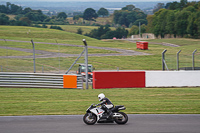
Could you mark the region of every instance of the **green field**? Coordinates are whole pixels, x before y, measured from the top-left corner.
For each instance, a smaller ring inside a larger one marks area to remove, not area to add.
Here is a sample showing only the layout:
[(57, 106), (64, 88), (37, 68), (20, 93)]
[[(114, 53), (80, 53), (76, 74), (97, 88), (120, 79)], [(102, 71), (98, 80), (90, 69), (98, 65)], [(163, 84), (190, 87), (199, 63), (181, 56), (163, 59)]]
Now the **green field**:
[[(161, 39), (147, 40), (150, 42), (157, 42), (161, 43), (164, 42), (176, 44), (181, 47), (174, 47), (164, 46), (160, 44), (149, 44), (149, 50), (136, 50), (136, 44), (128, 41), (122, 40), (103, 40), (105, 41), (98, 40), (81, 35), (69, 32), (51, 29), (35, 28), (31, 27), (15, 26), (0, 26), (0, 39), (7, 39), (25, 41), (29, 41), (32, 39), (36, 42), (40, 42), (61, 43), (77, 45), (83, 45), (82, 39), (86, 39), (89, 46), (107, 47), (132, 50), (152, 54), (147, 56), (118, 56), (96, 57), (89, 57), (89, 63), (93, 65), (97, 70), (115, 70), (119, 68), (121, 70), (162, 70), (161, 58), (161, 54), (165, 48), (167, 50), (166, 57), (166, 61), (169, 65), (168, 67), (173, 69), (176, 68), (176, 54), (179, 50), (183, 50), (180, 55), (181, 62), (180, 66), (183, 67), (188, 66), (186, 67), (192, 66), (192, 53), (196, 48), (197, 50), (195, 61), (197, 66), (200, 66), (200, 55), (199, 53), (200, 43), (199, 39)], [(54, 71), (58, 71), (58, 66), (60, 71), (66, 71), (74, 61), (77, 57), (62, 57), (58, 58), (54, 58), (36, 59), (36, 66), (37, 72), (41, 72), (42, 66), (46, 68), (45, 71), (48, 72)], [(27, 66), (23, 72), (26, 70), (32, 71), (32, 59), (13, 59), (5, 58), (1, 59), (0, 63), (4, 68), (5, 71), (23, 71), (20, 69), (13, 69), (16, 68), (20, 68), (23, 66)], [(36, 50), (42, 50), (51, 52), (55, 52), (72, 54), (78, 54), (82, 52), (83, 48), (75, 47), (61, 46), (42, 44), (36, 44)], [(32, 49), (32, 44), (30, 43), (10, 42), (0, 41), (0, 46), (4, 46), (20, 48)], [(13, 55), (11, 56), (27, 55), (31, 55), (31, 53), (22, 52), (10, 50), (0, 49), (0, 56), (6, 56)], [(102, 50), (96, 49), (89, 49), (89, 54), (100, 53), (115, 53), (115, 51)], [(64, 26), (68, 29), (72, 28), (77, 28), (80, 26)], [(83, 58), (81, 58), (80, 63), (83, 63)], [(76, 66), (73, 70), (77, 70)], [(92, 27), (88, 27), (89, 29)], [(29, 66), (26, 65), (29, 64)]]
[[(82, 32), (83, 35), (90, 32), (90, 31), (94, 29), (98, 29), (98, 26), (86, 26), (72, 25), (59, 25), (63, 30), (69, 32), (73, 33), (77, 33), (77, 31), (80, 27), (82, 29), (83, 33)], [(113, 27), (111, 27), (111, 30), (115, 30), (115, 28)]]
[(77, 33), (77, 31), (80, 27), (82, 29), (83, 33), (83, 34), (88, 33), (92, 30), (95, 29), (99, 28), (97, 27), (99, 26), (85, 26), (71, 25), (59, 25), (63, 30), (69, 32), (73, 33)]
[(99, 103), (97, 95), (102, 92), (116, 105), (125, 105), (126, 109), (125, 112), (129, 114), (200, 114), (200, 88), (133, 88), (117, 89), (89, 90), (81, 90), (59, 89), (51, 89), (17, 88), (0, 88), (0, 95), (1, 99), (0, 104), (0, 116), (23, 115), (61, 115), (68, 114), (66, 115), (84, 114), (86, 109), (93, 103)]
[[(98, 103), (97, 95), (102, 92), (106, 94), (112, 101), (116, 105), (122, 104), (127, 107), (126, 113), (147, 114), (151, 113), (166, 114), (191, 114), (200, 113), (200, 87), (196, 88), (139, 88), (125, 89), (89, 90), (52, 89), (17, 88), (0, 88), (0, 95), (1, 99), (0, 104), (0, 115), (39, 115), (72, 114), (84, 114), (89, 105), (93, 103)], [(160, 39), (148, 40), (148, 42), (162, 43), (163, 42), (179, 45), (181, 47), (171, 47), (153, 43), (149, 44), (149, 50), (140, 50), (136, 49), (136, 44), (125, 40), (99, 40), (76, 34), (74, 32), (78, 26), (64, 26), (66, 31), (28, 27), (10, 26), (0, 26), (0, 39), (6, 39), (24, 41), (29, 41), (33, 38), (34, 42), (41, 42), (40, 44), (36, 44), (36, 50), (41, 50), (49, 52), (55, 52), (71, 54), (78, 54), (82, 52), (83, 48), (77, 47), (61, 46), (46, 44), (41, 44), (42, 42), (55, 43), (60, 43), (78, 45), (83, 45), (82, 39), (86, 39), (89, 46), (106, 47), (132, 50), (151, 54), (149, 55), (119, 56), (89, 57), (89, 63), (93, 65), (96, 70), (115, 70), (119, 68), (121, 70), (162, 70), (161, 58), (161, 54), (165, 48), (166, 50), (166, 61), (169, 68), (176, 68), (176, 53), (181, 49), (180, 60), (181, 58), (180, 66), (192, 66), (192, 52), (197, 48), (197, 52), (195, 55), (196, 66), (200, 66), (200, 56), (199, 51), (200, 45), (200, 41), (196, 39)], [(36, 58), (36, 71), (41, 73), (44, 68), (44, 72), (64, 73), (71, 65), (77, 57), (57, 57), (55, 58)], [(1, 58), (0, 65), (3, 71), (18, 72), (33, 72), (33, 58)], [(15, 48), (32, 49), (32, 43), (0, 41), (0, 46)], [(30, 56), (32, 53), (0, 48), (0, 56)], [(100, 53), (116, 53), (115, 51), (103, 50), (89, 48), (89, 54)], [(81, 57), (79, 63), (84, 62), (83, 56)], [(78, 66), (74, 66), (72, 70), (76, 70)], [(65, 32), (70, 29), (72, 32)], [(88, 27), (89, 30), (92, 27)]]

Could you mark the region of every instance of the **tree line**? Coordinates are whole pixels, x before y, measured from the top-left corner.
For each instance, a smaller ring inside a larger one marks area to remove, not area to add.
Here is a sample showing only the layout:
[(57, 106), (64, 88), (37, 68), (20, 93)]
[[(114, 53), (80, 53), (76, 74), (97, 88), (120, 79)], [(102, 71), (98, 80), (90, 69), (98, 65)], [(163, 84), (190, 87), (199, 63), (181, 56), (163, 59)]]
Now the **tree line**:
[(145, 25), (147, 24), (147, 20), (146, 19), (147, 15), (141, 10), (138, 8), (137, 8), (133, 5), (126, 5), (128, 6), (124, 7), (120, 10), (118, 10), (114, 11), (114, 18), (113, 20), (115, 24), (119, 24), (119, 25), (127, 27), (131, 27), (133, 25), (139, 25), (139, 21), (141, 24), (145, 24)]
[(162, 8), (160, 9), (152, 15), (147, 17), (148, 23), (147, 28), (147, 32), (149, 32), (153, 33), (157, 36), (161, 36), (162, 39), (166, 34), (174, 35), (174, 37), (178, 36), (182, 37), (199, 38), (200, 36), (200, 2), (187, 2), (187, 0), (181, 0), (179, 4), (179, 2), (171, 2), (166, 4), (165, 8)]
[[(52, 24), (56, 25), (69, 24), (66, 19), (68, 17), (66, 13), (64, 12), (60, 12), (56, 15), (51, 16), (51, 15), (49, 12), (48, 15), (44, 15), (41, 10), (33, 10), (30, 8), (29, 7), (24, 9), (20, 6), (13, 4), (12, 4), (9, 2), (7, 2), (6, 5), (0, 5), (0, 12), (2, 17), (5, 17), (3, 18), (2, 18), (0, 23), (1, 25), (4, 24), (11, 25), (15, 23), (16, 25), (20, 25), (27, 26), (31, 24), (31, 23), (38, 24)], [(82, 13), (77, 14), (79, 15), (74, 15), (74, 20), (77, 19), (82, 18), (86, 20), (93, 20), (100, 16), (104, 17), (109, 15), (109, 14), (108, 10), (104, 8), (100, 8), (96, 14), (96, 12), (95, 10), (91, 8), (87, 8), (82, 15)], [(15, 18), (16, 21), (9, 21), (9, 18), (5, 16), (10, 14), (15, 15), (16, 15)]]
[[(180, 2), (170, 2), (166, 4), (163, 3), (159, 3), (155, 6), (153, 15), (147, 15), (141, 10), (133, 5), (128, 5), (119, 10), (114, 11), (113, 16), (113, 25), (117, 28), (114, 31), (110, 30), (109, 25), (101, 26), (97, 29), (92, 30), (91, 32), (86, 34), (88, 36), (99, 39), (110, 38), (115, 37), (120, 38), (129, 36), (135, 34), (139, 34), (139, 24), (141, 33), (153, 33), (157, 36), (161, 36), (162, 38), (167, 34), (175, 36), (187, 37), (194, 38), (200, 38), (200, 1), (196, 2), (189, 2), (186, 0), (180, 0)], [(22, 9), (22, 7), (7, 2), (6, 5), (0, 5), (0, 25), (16, 25), (29, 26), (33, 24), (39, 27), (46, 27), (44, 24), (52, 24), (54, 25), (69, 24), (66, 18), (68, 17), (65, 12), (61, 12), (56, 15), (52, 16), (48, 16), (43, 14), (41, 10), (33, 10), (29, 8)], [(74, 14), (74, 20), (78, 20), (79, 18), (83, 18), (83, 20), (92, 21), (96, 21), (96, 18), (101, 16), (102, 17), (109, 16), (109, 12), (104, 8), (100, 8), (97, 12), (92, 8), (88, 8), (82, 13)], [(5, 14), (15, 14), (15, 20), (9, 20), (9, 17)], [(83, 30), (79, 29), (78, 33), (82, 35), (82, 31)], [(52, 26), (50, 27), (60, 29), (59, 27)], [(130, 28), (129, 32), (124, 28)], [(43, 24), (42, 26), (36, 24)]]
[[(43, 14), (41, 10), (32, 10), (31, 8), (27, 8), (23, 9), (22, 7), (16, 5), (9, 2), (7, 2), (6, 5), (0, 5), (0, 25), (9, 25), (28, 26), (33, 26), (42, 28), (46, 28), (48, 27), (44, 24), (55, 24), (53, 25), (67, 24), (69, 23), (66, 23), (67, 14), (63, 12), (58, 13), (57, 16), (48, 16)], [(112, 37), (120, 38), (127, 37), (128, 33), (128, 31), (124, 27), (117, 27), (116, 30), (111, 30), (109, 25), (105, 25), (107, 26), (101, 26), (97, 29), (92, 30), (90, 33), (87, 33), (84, 35), (89, 36), (98, 39), (105, 39), (114, 38)], [(109, 15), (109, 14), (108, 10), (104, 8), (100, 8), (97, 13), (93, 8), (86, 8), (83, 14), (78, 13), (77, 15), (74, 15), (74, 20), (76, 19), (83, 18), (83, 20), (94, 21), (98, 17), (105, 17)], [(12, 14), (16, 15), (14, 20), (9, 20), (9, 18), (10, 17), (6, 16), (10, 14)], [(51, 26), (50, 28), (62, 30), (62, 28), (58, 26)], [(82, 34), (82, 30), (78, 29), (77, 33)], [(42, 26), (38, 24), (43, 24)], [(126, 10), (123, 11), (126, 12)], [(118, 24), (118, 22), (115, 23)], [(120, 22), (119, 25), (121, 24)]]
[(128, 30), (127, 30), (123, 27), (117, 27), (116, 30), (111, 30), (109, 27), (109, 25), (104, 25), (106, 26), (101, 25), (98, 29), (94, 29), (90, 31), (91, 32), (85, 34), (85, 36), (87, 36), (98, 39), (113, 39), (114, 37), (117, 38), (126, 38), (128, 34)]
[[(68, 22), (66, 20), (67, 16), (66, 13), (62, 12), (58, 13), (57, 16), (50, 16), (52, 17), (42, 14), (44, 13), (40, 10), (33, 10), (30, 8), (29, 7), (24, 9), (20, 6), (13, 4), (12, 4), (9, 2), (7, 2), (6, 5), (0, 5), (0, 25), (11, 25), (26, 26), (30, 26), (33, 24), (68, 24)], [(9, 17), (6, 16), (10, 14), (12, 15), (16, 15), (14, 20), (9, 20)]]

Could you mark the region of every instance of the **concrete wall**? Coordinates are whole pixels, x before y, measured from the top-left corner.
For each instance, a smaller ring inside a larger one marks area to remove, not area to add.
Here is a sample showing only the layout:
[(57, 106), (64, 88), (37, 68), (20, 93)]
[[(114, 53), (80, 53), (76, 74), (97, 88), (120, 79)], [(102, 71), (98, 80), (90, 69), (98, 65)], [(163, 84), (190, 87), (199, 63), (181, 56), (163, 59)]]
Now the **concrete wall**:
[(140, 87), (138, 88), (151, 87), (193, 87), (200, 86), (200, 71), (116, 71), (99, 71), (97, 72), (93, 72), (93, 88), (96, 89), (115, 88), (135, 88)]
[(146, 87), (178, 87), (191, 86), (195, 87), (196, 86), (200, 86), (200, 71), (146, 71), (146, 77), (145, 75), (146, 81)]
[(102, 71), (98, 72), (93, 72), (93, 88), (96, 89), (113, 88), (135, 88), (139, 87), (140, 88), (144, 88), (145, 86), (145, 72), (143, 71)]

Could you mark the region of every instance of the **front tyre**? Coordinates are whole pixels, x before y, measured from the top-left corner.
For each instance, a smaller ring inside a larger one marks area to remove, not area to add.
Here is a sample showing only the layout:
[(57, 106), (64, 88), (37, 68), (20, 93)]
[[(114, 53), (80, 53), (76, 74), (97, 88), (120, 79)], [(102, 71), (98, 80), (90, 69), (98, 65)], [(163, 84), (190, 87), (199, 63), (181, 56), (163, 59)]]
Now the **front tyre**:
[(83, 118), (83, 121), (88, 125), (92, 125), (96, 123), (97, 119), (97, 118), (94, 114), (90, 113), (86, 113)]
[(116, 123), (119, 124), (126, 124), (128, 122), (128, 118), (127, 114), (126, 114), (122, 112), (117, 112), (123, 116), (121, 117), (117, 117), (115, 120)]

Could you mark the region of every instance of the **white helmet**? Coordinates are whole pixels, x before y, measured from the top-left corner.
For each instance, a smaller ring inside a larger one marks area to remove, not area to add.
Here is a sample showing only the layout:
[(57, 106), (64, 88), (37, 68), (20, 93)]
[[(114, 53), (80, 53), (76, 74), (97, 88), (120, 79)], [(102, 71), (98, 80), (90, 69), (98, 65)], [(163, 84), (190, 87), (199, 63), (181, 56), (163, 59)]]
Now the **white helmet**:
[(99, 101), (101, 101), (104, 97), (105, 99), (105, 95), (102, 93), (98, 95)]

